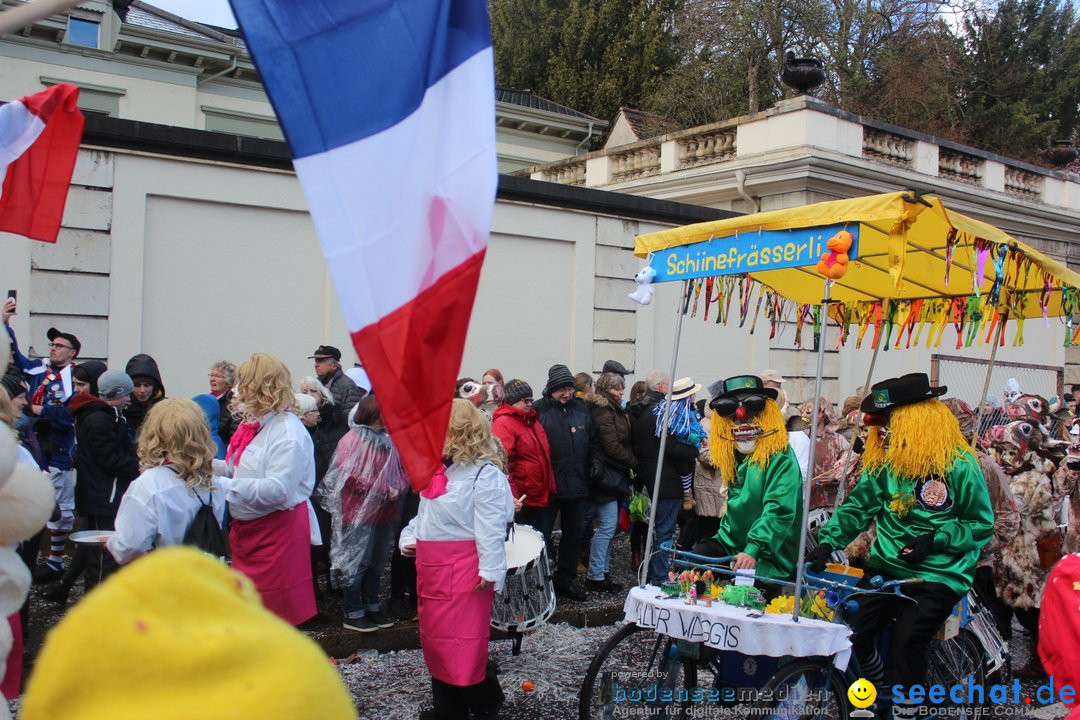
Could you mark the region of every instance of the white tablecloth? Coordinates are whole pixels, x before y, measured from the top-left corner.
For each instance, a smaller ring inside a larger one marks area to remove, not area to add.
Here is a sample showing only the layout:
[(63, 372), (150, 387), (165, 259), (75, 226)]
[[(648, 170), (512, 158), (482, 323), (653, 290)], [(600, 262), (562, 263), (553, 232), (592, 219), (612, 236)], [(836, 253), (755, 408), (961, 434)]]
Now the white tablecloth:
[(835, 667), (845, 670), (851, 654), (850, 630), (846, 625), (814, 619), (801, 618), (794, 623), (790, 614), (765, 614), (760, 617), (748, 617), (748, 609), (715, 602), (708, 608), (704, 604), (688, 605), (683, 598), (667, 598), (655, 585), (631, 588), (624, 605), (625, 620), (674, 638), (697, 642), (722, 650), (730, 650), (749, 655), (762, 655), (774, 657), (793, 656), (803, 657), (814, 656), (832, 657)]

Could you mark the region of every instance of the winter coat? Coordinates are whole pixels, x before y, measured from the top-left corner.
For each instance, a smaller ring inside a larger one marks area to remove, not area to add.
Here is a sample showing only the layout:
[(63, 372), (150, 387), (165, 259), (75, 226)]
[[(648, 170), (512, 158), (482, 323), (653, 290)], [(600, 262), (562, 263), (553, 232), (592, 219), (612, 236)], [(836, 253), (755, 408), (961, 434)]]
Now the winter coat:
[(218, 398), (219, 410), (219, 416), (218, 433), (223, 443), (227, 448), (234, 432), (235, 432), (242, 420), (241, 416), (233, 414), (230, 405), (235, 393), (230, 389), (224, 393)]
[(116, 516), (121, 500), (129, 485), (139, 474), (139, 465), (124, 416), (114, 408), (98, 398), (87, 393), (79, 393), (71, 399), (69, 406), (75, 419), (75, 428), (77, 447), (75, 463), (76, 475), (75, 499), (78, 513), (83, 516)]
[[(628, 482), (631, 470), (636, 473), (638, 462), (632, 451), (630, 440), (631, 427), (628, 415), (615, 398), (606, 393), (586, 393), (584, 400), (589, 407), (595, 424), (598, 441), (606, 464), (623, 472)], [(598, 503), (608, 502), (616, 498), (593, 489), (591, 499)]]
[(321, 408), (317, 436), (318, 434), (316, 466), (317, 481), (321, 480), (341, 438), (349, 431), (349, 418), (362, 396), (361, 392), (352, 379), (345, 375), (339, 368), (332, 377), (323, 383), (333, 396), (333, 407), (328, 409), (325, 405)]
[(165, 390), (156, 361), (150, 356), (146, 354), (138, 354), (129, 359), (124, 371), (133, 379), (139, 376), (149, 377), (155, 383), (155, 390), (149, 399), (144, 402), (138, 402), (132, 394), (130, 404), (124, 413), (131, 436), (136, 439), (138, 432), (150, 409), (158, 402), (165, 399)]
[(515, 499), (525, 495), (524, 505), (531, 507), (547, 507), (550, 494), (555, 494), (555, 480), (552, 468), (551, 451), (546, 433), (535, 411), (522, 411), (503, 402), (493, 413), (492, 431), (504, 447), (507, 457), (508, 480)]
[(579, 399), (573, 396), (565, 405), (546, 396), (539, 404), (539, 420), (545, 431), (551, 451), (552, 468), (554, 472), (557, 496), (561, 499), (587, 498), (589, 492), (590, 478), (602, 470), (602, 457), (592, 417), (587, 406)]
[[(695, 471), (693, 483), (693, 491), (695, 502), (694, 512), (699, 517), (717, 518), (722, 517), (726, 510), (728, 497), (727, 486), (722, 477), (720, 470), (714, 467), (710, 458), (709, 448), (707, 443), (700, 452), (695, 465)], [(711, 417), (711, 410), (706, 410), (706, 417), (702, 422), (707, 438)]]
[[(656, 418), (652, 411), (656, 404), (663, 401), (663, 395), (654, 391), (648, 391), (640, 403), (630, 406), (629, 412), (632, 425), (631, 434), (632, 451), (639, 464), (635, 488), (642, 489), (651, 494), (657, 467), (660, 462), (659, 450), (660, 438), (656, 436)], [(700, 450), (669, 437), (666, 444), (658, 497), (669, 499), (683, 497), (681, 476), (692, 467), (691, 463), (697, 458)]]

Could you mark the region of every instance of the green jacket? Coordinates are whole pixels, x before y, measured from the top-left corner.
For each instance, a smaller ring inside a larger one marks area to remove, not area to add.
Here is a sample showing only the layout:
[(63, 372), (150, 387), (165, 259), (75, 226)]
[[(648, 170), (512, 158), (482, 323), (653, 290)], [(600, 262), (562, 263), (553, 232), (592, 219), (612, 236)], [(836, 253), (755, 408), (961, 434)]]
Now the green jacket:
[[(947, 472), (944, 483), (931, 477), (915, 481), (896, 475), (887, 465), (874, 473), (866, 472), (835, 514), (819, 532), (819, 540), (837, 548), (843, 548), (861, 532), (868, 528), (871, 520), (877, 521), (877, 537), (871, 549), (868, 568), (900, 578), (914, 578), (943, 583), (961, 595), (970, 589), (981, 548), (989, 542), (993, 535), (994, 517), (984, 477), (973, 454), (965, 452)], [(929, 532), (935, 533), (932, 551), (922, 562), (911, 564), (897, 557), (898, 552), (915, 538)], [(888, 507), (895, 501), (910, 508), (903, 517)]]
[(729, 483), (727, 509), (721, 520), (715, 539), (733, 553), (745, 552), (756, 559), (756, 575), (780, 579), (792, 577), (795, 571), (802, 523), (796, 520), (801, 514), (801, 472), (794, 453), (790, 447), (772, 457), (764, 469), (751, 464), (744, 458), (737, 463), (735, 481)]

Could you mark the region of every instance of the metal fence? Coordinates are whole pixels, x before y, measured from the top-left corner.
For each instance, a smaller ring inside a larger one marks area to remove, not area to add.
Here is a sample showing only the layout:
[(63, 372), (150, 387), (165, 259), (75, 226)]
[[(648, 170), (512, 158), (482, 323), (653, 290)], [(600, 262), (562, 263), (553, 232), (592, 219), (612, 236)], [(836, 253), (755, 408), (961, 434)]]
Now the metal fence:
[[(1040, 395), (1049, 400), (1063, 397), (1064, 369), (1057, 366), (1009, 362), (995, 362), (986, 396), (996, 405), (1000, 405), (1004, 396), (1010, 385), (1010, 380), (1014, 378), (1021, 392)], [(976, 409), (981, 396), (986, 374), (987, 360), (936, 354), (931, 356), (931, 382), (935, 385), (946, 385), (948, 389), (947, 396), (960, 398)]]

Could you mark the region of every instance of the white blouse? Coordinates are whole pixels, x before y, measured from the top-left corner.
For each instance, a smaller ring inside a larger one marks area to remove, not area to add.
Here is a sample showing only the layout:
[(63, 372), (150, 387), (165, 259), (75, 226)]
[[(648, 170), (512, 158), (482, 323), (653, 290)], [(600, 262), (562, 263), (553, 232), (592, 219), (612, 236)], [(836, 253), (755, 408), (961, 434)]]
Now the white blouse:
[(446, 470), (448, 480), (447, 493), (433, 500), (421, 496), (418, 513), (401, 533), (399, 548), (415, 544), (416, 540), (433, 541), (468, 540), (475, 539), (479, 557), (479, 575), (482, 579), (493, 582), (497, 591), (502, 589), (506, 571), (505, 541), (507, 524), (514, 520), (514, 501), (506, 475), (493, 465), (455, 464)]
[(315, 484), (314, 450), (311, 437), (297, 416), (289, 412), (272, 412), (261, 418), (261, 428), (243, 452), (235, 468), (231, 468), (220, 461), (214, 461), (215, 473), (220, 472), (228, 477), (222, 480), (224, 486), (231, 516), (241, 520), (253, 520), (278, 511), (291, 509), (309, 499)]
[(198, 491), (198, 499), (174, 471), (166, 467), (156, 467), (145, 471), (131, 483), (121, 501), (115, 523), (116, 532), (105, 545), (118, 563), (125, 564), (157, 547), (180, 544), (201, 504), (212, 503), (215, 515), (220, 523), (225, 515), (225, 493), (219, 482), (220, 478), (214, 478), (213, 489)]

